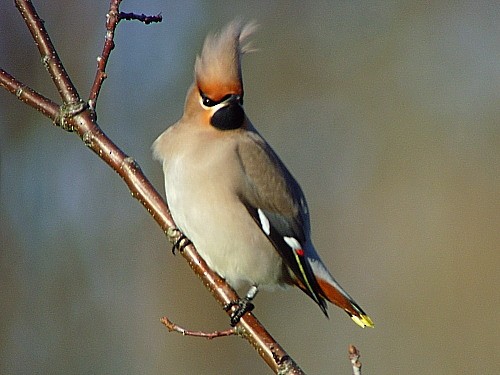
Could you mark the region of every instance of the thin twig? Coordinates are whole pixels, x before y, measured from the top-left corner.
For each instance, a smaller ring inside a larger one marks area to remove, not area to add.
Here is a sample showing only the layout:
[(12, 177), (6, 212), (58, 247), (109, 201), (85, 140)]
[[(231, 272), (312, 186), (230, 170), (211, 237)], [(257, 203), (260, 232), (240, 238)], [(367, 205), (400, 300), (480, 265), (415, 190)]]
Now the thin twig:
[[(23, 83), (16, 80), (5, 71), (0, 70), (0, 85), (18, 97), (22, 101), (36, 109), (55, 122), (61, 121), (68, 130), (72, 130), (78, 134), (87, 147), (91, 149), (105, 162), (122, 177), (133, 195), (147, 210), (166, 234), (174, 232), (175, 225), (165, 202), (147, 179), (134, 159), (128, 156), (122, 151), (106, 136), (98, 125), (92, 109), (82, 103), (76, 89), (69, 78), (51, 42), (43, 23), (29, 0), (16, 0), (16, 5), (21, 13), (41, 53), (43, 62), (47, 68), (63, 100), (63, 105), (59, 106), (36, 92)], [(245, 313), (237, 327), (239, 335), (247, 339), (273, 371), (280, 374), (303, 374), (302, 370), (264, 328), (252, 313)], [(226, 305), (230, 302), (239, 299), (238, 295), (221, 277), (211, 270), (197, 252), (193, 244), (184, 247), (182, 254), (188, 263), (221, 305)], [(176, 241), (181, 233), (167, 237), (172, 241)], [(110, 3), (117, 5), (117, 13), (120, 0), (114, 0)], [(111, 35), (110, 43), (114, 43)]]
[(194, 331), (183, 328), (169, 320), (167, 317), (162, 317), (160, 320), (161, 323), (165, 325), (167, 329), (171, 332), (177, 332), (183, 335), (188, 336), (200, 337), (205, 338), (210, 340), (216, 338), (221, 337), (225, 337), (237, 334), (235, 328), (233, 327), (229, 329), (221, 331), (208, 332), (200, 331)]
[(349, 358), (351, 362), (353, 370), (353, 375), (361, 375), (361, 369), (362, 365), (360, 361), (359, 360), (360, 356), (360, 352), (359, 351), (354, 345), (350, 344), (348, 350), (349, 354)]
[(97, 69), (95, 79), (90, 91), (88, 102), (91, 109), (95, 111), (96, 104), (103, 82), (107, 78), (106, 69), (107, 64), (111, 51), (115, 48), (114, 39), (114, 35), (116, 27), (120, 19), (119, 16), (119, 6), (122, 0), (111, 0), (109, 10), (106, 16), (106, 34), (105, 41), (101, 55), (97, 57)]
[(163, 17), (162, 17), (161, 13), (160, 13), (155, 16), (149, 16), (144, 14), (140, 14), (120, 12), (119, 17), (121, 21), (121, 19), (130, 20), (137, 20), (146, 24), (154, 23), (158, 22), (162, 22)]

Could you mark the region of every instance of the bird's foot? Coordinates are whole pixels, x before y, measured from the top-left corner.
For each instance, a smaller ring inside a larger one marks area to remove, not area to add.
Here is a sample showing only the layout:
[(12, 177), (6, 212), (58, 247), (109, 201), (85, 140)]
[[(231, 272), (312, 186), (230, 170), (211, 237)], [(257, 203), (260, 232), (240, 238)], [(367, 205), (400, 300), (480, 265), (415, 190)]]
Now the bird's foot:
[(246, 294), (245, 298), (233, 301), (224, 306), (225, 311), (230, 311), (236, 305), (236, 309), (231, 313), (230, 319), (230, 323), (232, 327), (236, 326), (236, 325), (244, 314), (253, 310), (255, 306), (251, 302), (258, 293), (258, 287), (255, 285), (253, 285)]
[(231, 313), (230, 320), (230, 325), (233, 327), (237, 325), (241, 318), (245, 313), (253, 310), (254, 306), (246, 296), (245, 298), (234, 301), (232, 301), (224, 306), (224, 311), (230, 311), (233, 307), (237, 308)]
[(185, 235), (181, 233), (181, 235), (173, 245), (172, 248), (172, 252), (175, 256), (176, 249), (177, 250), (181, 253), (184, 251), (185, 247), (193, 243), (185, 236)]
[(172, 247), (172, 254), (176, 255), (175, 254), (177, 250), (178, 251), (182, 253), (185, 247), (192, 243), (179, 229), (175, 228), (169, 228), (167, 234), (167, 235), (171, 241), (180, 233), (180, 235), (175, 241)]

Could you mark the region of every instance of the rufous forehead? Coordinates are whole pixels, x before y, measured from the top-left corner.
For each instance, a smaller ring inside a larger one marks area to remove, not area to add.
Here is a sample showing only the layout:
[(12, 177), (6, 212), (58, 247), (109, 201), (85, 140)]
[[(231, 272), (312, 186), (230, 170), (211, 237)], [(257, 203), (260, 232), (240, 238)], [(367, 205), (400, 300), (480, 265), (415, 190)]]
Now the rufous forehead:
[(229, 94), (233, 94), (242, 95), (242, 89), (241, 84), (237, 83), (228, 83), (224, 84), (220, 83), (214, 84), (209, 84), (201, 82), (198, 82), (198, 88), (206, 95), (212, 100), (216, 101), (220, 100)]

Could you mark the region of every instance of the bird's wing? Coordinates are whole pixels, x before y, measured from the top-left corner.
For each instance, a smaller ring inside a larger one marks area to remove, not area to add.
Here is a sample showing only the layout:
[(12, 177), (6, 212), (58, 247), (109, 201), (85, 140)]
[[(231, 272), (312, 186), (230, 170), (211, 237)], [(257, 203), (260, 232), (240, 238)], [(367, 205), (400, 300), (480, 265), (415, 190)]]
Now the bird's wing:
[(269, 239), (281, 256), (288, 267), (293, 273), (292, 277), (298, 286), (316, 302), (327, 316), (326, 303), (321, 294), (321, 289), (311, 267), (309, 259), (314, 254), (309, 254), (310, 234), (309, 213), (304, 195), (299, 185), (278, 157), (266, 142), (254, 131), (245, 131), (238, 145), (237, 151), (244, 176), (244, 182), (240, 192), (240, 198), (261, 230)]

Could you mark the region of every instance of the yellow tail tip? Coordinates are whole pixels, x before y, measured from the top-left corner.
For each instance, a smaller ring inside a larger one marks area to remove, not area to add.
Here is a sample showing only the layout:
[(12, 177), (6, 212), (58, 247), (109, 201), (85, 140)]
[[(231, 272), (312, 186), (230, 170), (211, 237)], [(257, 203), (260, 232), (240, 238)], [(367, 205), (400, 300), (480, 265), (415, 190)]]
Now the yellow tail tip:
[(359, 317), (357, 316), (352, 315), (351, 318), (356, 324), (362, 328), (369, 327), (373, 328), (374, 326), (374, 324), (372, 320), (366, 315), (360, 315)]

